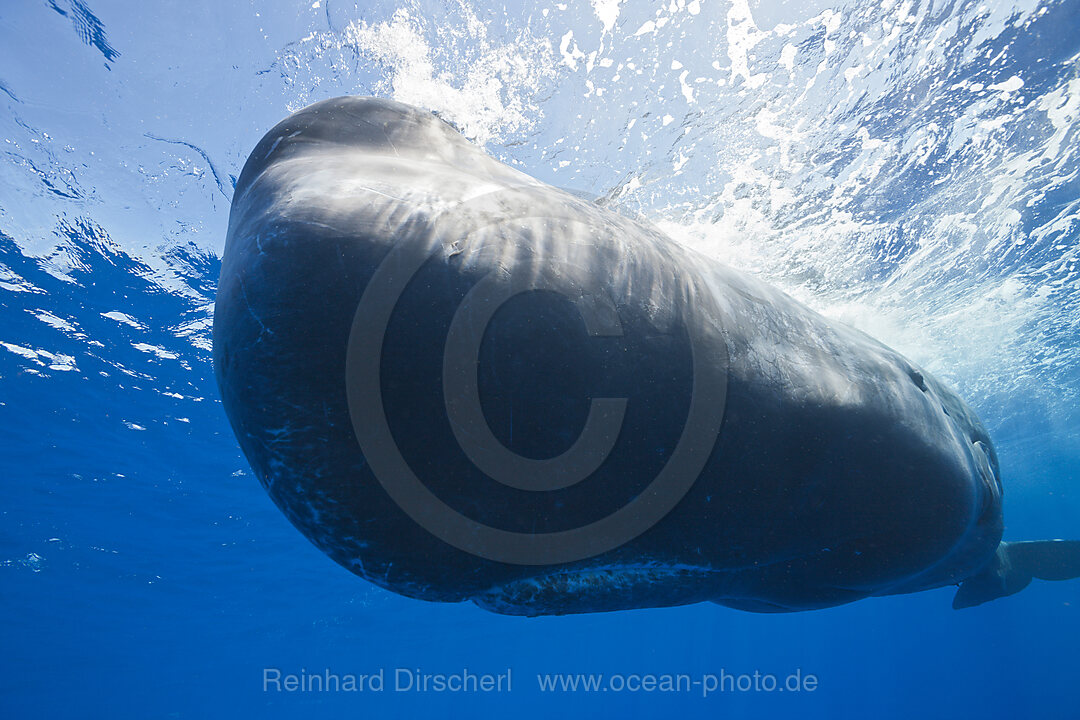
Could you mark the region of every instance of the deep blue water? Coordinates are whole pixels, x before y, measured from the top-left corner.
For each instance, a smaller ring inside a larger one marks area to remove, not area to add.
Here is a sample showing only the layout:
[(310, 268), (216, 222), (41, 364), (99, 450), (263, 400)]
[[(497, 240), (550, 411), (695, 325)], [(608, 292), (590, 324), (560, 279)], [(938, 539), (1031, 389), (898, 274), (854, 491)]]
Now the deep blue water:
[[(334, 564), (290, 526), (253, 477), (220, 407), (208, 351), (212, 307), (234, 178), (260, 136), (290, 110), (339, 94), (377, 94), (433, 108), (496, 156), (544, 180), (595, 195), (626, 213), (642, 213), (688, 244), (778, 285), (836, 320), (851, 323), (898, 348), (957, 388), (985, 420), (997, 444), (1005, 477), (1006, 539), (1080, 538), (1080, 267), (1080, 41), (1080, 4), (1073, 2), (770, 3), (712, 2), (554, 4), (262, 2), (228, 5), (18, 0), (0, 8), (0, 270), (0, 713), (4, 717), (218, 717), (243, 712), (269, 717), (565, 716), (636, 717), (1079, 717), (1080, 582), (1035, 583), (1021, 594), (957, 613), (950, 588), (792, 615), (752, 615), (710, 605), (528, 620), (402, 598), (362, 581)], [(817, 689), (800, 692), (542, 692), (538, 673), (718, 675), (814, 674)], [(383, 692), (264, 692), (264, 669), (387, 675)], [(512, 673), (510, 693), (394, 692), (397, 667), (432, 673)]]

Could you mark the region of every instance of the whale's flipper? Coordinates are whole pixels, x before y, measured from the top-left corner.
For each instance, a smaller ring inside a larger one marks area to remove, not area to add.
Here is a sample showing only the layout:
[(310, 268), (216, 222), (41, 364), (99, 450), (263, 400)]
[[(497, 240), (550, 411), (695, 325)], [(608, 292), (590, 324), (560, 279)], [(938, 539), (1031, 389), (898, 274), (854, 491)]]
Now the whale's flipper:
[(1080, 577), (1080, 541), (1047, 540), (1007, 543), (1001, 542), (995, 556), (981, 572), (968, 578), (962, 582), (954, 598), (953, 608), (957, 609), (975, 606), (1000, 597), (1011, 595), (1023, 589), (1035, 578), (1046, 580), (1066, 580)]

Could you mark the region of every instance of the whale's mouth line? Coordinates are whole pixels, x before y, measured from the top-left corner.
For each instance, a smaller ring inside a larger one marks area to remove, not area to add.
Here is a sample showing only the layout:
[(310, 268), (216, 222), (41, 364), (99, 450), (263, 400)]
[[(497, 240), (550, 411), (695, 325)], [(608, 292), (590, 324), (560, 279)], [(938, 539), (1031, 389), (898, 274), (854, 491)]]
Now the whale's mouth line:
[[(505, 614), (530, 616), (618, 610), (642, 607), (641, 602), (647, 598), (648, 606), (653, 607), (711, 602), (756, 612), (781, 612), (801, 609), (773, 596), (756, 582), (761, 571), (771, 566), (783, 565), (795, 559), (824, 555), (833, 549), (827, 548), (809, 555), (779, 556), (769, 560), (721, 567), (657, 561), (552, 570), (498, 584), (467, 598), (486, 610)], [(822, 582), (815, 587), (816, 592), (827, 598), (842, 598), (845, 603), (874, 594), (868, 588), (837, 582)], [(822, 602), (823, 607), (837, 603)], [(680, 592), (672, 593), (671, 588), (679, 588)]]

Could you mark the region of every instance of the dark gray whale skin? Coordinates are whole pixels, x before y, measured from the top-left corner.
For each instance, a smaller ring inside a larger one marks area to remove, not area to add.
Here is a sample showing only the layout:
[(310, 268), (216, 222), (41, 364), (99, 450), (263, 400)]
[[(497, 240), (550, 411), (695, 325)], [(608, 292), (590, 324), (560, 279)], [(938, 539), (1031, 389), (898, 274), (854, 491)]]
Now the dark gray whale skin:
[[(1076, 544), (1058, 542), (1049, 562), (1041, 543), (1027, 543), (1026, 562), (1011, 558), (1002, 537), (1001, 481), (993, 444), (975, 414), (956, 394), (892, 350), (859, 332), (834, 324), (768, 285), (700, 256), (649, 227), (530, 178), (490, 158), (431, 113), (387, 100), (346, 97), (317, 103), (279, 122), (253, 149), (236, 186), (216, 303), (213, 360), (224, 406), (243, 451), (269, 496), (304, 535), (348, 570), (394, 592), (433, 601), (471, 601), (496, 612), (530, 615), (604, 611), (710, 601), (753, 612), (818, 609), (877, 595), (913, 592), (972, 580), (961, 607), (1013, 592), (1033, 576), (1074, 576)], [(502, 562), (456, 548), (416, 522), (392, 499), (365, 457), (350, 417), (346, 370), (351, 328), (365, 290), (393, 248), (411, 244), (432, 251), (394, 306), (381, 351), (381, 392), (393, 439), (417, 476), (453, 510), (487, 525), (520, 533), (560, 531), (596, 521), (638, 496), (671, 457), (686, 423), (695, 380), (692, 342), (702, 336), (725, 380), (721, 425), (696, 480), (672, 510), (635, 538), (589, 557), (547, 564)], [(549, 265), (601, 284), (617, 311), (621, 335), (590, 337), (571, 301), (545, 291), (521, 294), (496, 312), (480, 347), (478, 384), (491, 433), (511, 451), (533, 459), (558, 456), (581, 434), (592, 397), (627, 397), (625, 420), (611, 453), (591, 476), (574, 486), (540, 493), (504, 486), (481, 473), (456, 443), (444, 404), (441, 370), (448, 328), (465, 295), (487, 272), (541, 273)], [(499, 213), (541, 223), (519, 232), (499, 222)]]

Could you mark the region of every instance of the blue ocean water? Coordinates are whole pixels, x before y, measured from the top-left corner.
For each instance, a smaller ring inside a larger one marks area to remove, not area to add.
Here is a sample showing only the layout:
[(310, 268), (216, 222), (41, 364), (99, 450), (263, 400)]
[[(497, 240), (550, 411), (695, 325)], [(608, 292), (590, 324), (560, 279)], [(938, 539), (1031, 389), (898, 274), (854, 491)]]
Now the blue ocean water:
[[(850, 323), (897, 348), (956, 388), (982, 416), (997, 445), (1005, 478), (1006, 539), (1080, 538), (1080, 241), (1080, 6), (1079, 2), (751, 2), (747, 0), (540, 2), (148, 2), (19, 0), (0, 7), (0, 475), (0, 712), (5, 717), (218, 717), (243, 712), (269, 717), (565, 716), (638, 717), (1078, 717), (1080, 582), (1035, 583), (1021, 594), (957, 613), (950, 588), (792, 615), (751, 615), (711, 605), (536, 619), (495, 616), (471, 605), (435, 605), (396, 596), (348, 574), (307, 542), (272, 504), (247, 467), (219, 403), (209, 353), (213, 302), (233, 185), (250, 149), (281, 117), (314, 101), (345, 94), (380, 95), (433, 109), (498, 158), (553, 184), (587, 193), (625, 213), (644, 215), (680, 241), (777, 285), (835, 320)], [(397, 691), (396, 677), (510, 673), (509, 692)], [(264, 682), (268, 674), (385, 676), (383, 690), (286, 692)], [(704, 678), (774, 675), (782, 686), (796, 672), (817, 682), (780, 692), (734, 682), (706, 693)], [(603, 690), (542, 689), (538, 675), (600, 675)], [(646, 674), (697, 680), (688, 690), (630, 689)]]

